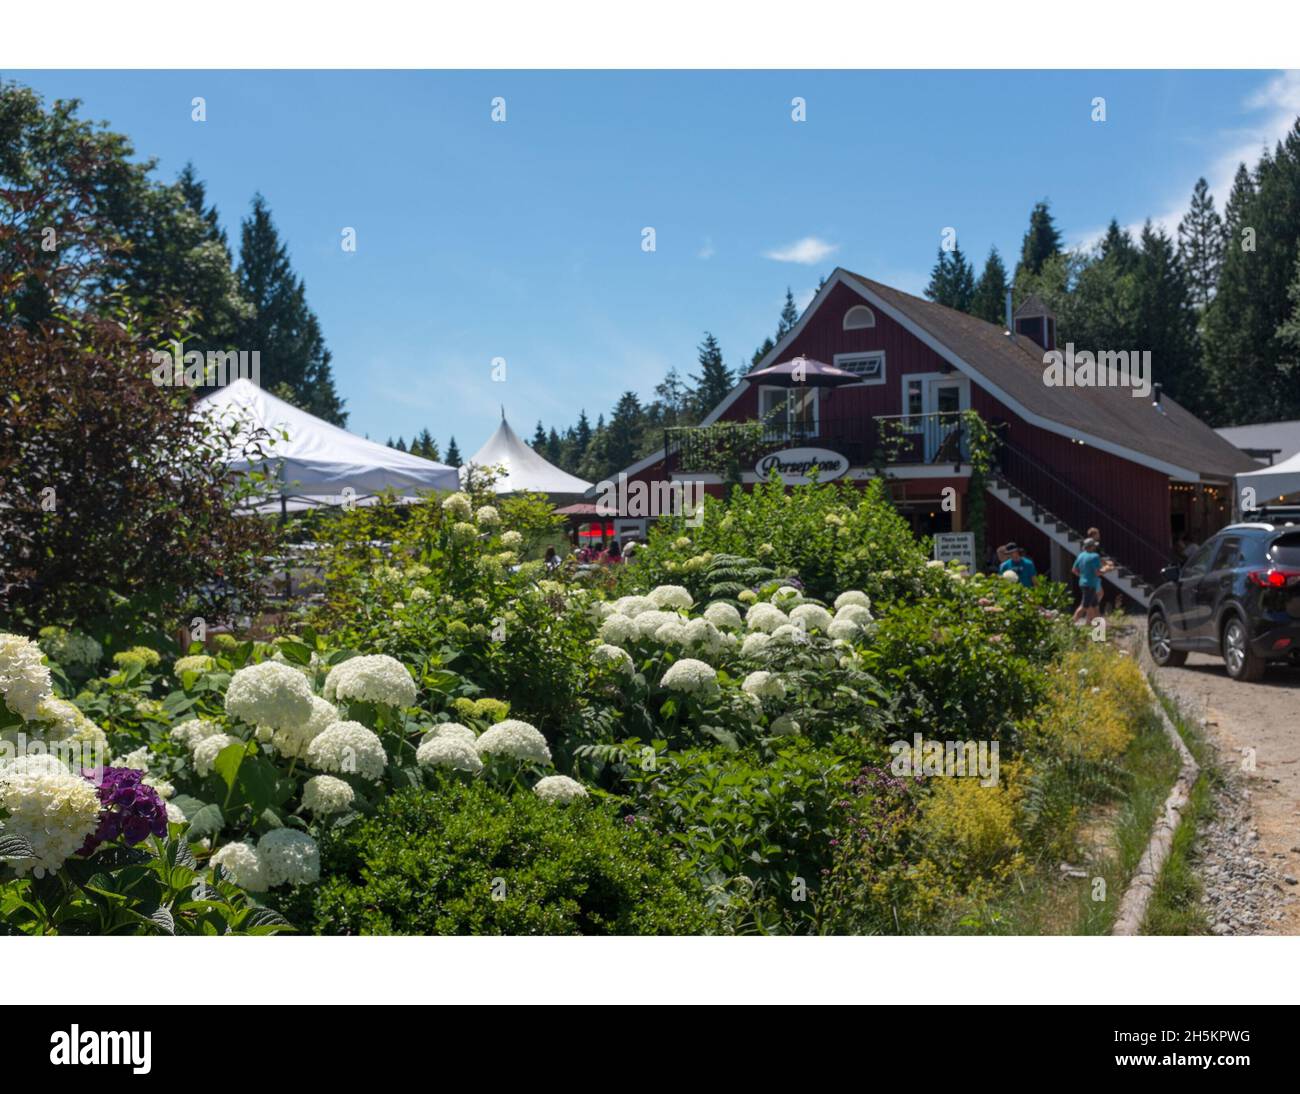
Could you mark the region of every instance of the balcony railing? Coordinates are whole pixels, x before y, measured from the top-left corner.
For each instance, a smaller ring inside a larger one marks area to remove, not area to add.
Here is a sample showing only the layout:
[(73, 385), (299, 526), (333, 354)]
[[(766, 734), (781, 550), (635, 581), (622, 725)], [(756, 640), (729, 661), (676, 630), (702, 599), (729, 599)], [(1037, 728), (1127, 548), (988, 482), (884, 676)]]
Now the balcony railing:
[(966, 427), (960, 412), (938, 412), (926, 414), (867, 417), (837, 417), (825, 415), (805, 420), (785, 418), (775, 421), (721, 422), (702, 427), (671, 427), (665, 431), (666, 462), (670, 471), (725, 473), (733, 463), (741, 472), (751, 471), (762, 457), (787, 448), (822, 448), (842, 455), (852, 467), (962, 463), (970, 457)]

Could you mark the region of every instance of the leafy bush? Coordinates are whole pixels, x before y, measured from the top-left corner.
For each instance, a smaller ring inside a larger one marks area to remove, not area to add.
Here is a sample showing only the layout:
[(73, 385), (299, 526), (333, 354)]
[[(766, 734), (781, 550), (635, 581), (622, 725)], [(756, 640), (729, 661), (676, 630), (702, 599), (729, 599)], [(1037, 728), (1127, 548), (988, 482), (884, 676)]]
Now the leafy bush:
[(407, 790), (389, 797), (374, 816), (348, 829), (327, 847), (325, 859), (330, 875), (317, 890), (281, 904), (291, 918), (322, 934), (702, 934), (715, 926), (690, 869), (676, 858), (666, 839), (639, 822), (627, 823), (608, 806), (589, 800), (558, 806), (528, 794), (511, 796), (483, 783), (462, 784), (449, 780), (434, 790)]

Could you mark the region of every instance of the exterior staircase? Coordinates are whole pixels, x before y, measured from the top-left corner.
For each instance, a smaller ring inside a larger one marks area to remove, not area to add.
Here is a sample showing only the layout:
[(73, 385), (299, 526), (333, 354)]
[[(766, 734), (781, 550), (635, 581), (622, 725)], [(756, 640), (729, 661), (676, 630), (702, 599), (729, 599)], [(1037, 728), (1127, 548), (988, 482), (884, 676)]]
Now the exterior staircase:
[[(986, 483), (987, 492), (1007, 506), (1053, 541), (1067, 550), (1072, 558), (1081, 550), (1085, 536), (1011, 483), (998, 470), (991, 470)], [(1116, 568), (1104, 577), (1145, 610), (1149, 603), (1153, 588), (1145, 579), (1115, 559)]]

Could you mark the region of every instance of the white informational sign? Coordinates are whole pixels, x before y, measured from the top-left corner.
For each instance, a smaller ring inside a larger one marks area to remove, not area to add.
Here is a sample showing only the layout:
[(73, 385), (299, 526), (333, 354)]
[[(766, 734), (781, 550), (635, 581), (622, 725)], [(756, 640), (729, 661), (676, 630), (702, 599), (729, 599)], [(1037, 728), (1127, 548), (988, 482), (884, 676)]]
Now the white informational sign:
[(933, 537), (934, 559), (945, 563), (955, 560), (963, 564), (969, 573), (975, 572), (975, 536), (973, 532), (951, 532), (949, 533), (936, 533)]
[(824, 483), (841, 477), (849, 470), (849, 460), (841, 454), (822, 448), (791, 448), (766, 455), (759, 459), (754, 470), (760, 480), (765, 480), (774, 468), (786, 485), (795, 485), (808, 482), (815, 469), (819, 481)]

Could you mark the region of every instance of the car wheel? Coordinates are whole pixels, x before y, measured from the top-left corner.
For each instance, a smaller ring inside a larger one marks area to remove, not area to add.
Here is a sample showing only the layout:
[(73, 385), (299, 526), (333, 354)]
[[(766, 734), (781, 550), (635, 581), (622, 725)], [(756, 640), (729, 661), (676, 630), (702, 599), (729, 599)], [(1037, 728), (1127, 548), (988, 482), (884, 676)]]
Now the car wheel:
[(1148, 627), (1148, 646), (1154, 663), (1161, 667), (1177, 667), (1183, 665), (1187, 658), (1187, 652), (1174, 649), (1170, 626), (1162, 613), (1157, 612), (1150, 617)]
[(1234, 679), (1244, 681), (1256, 681), (1262, 677), (1266, 662), (1255, 654), (1250, 648), (1246, 626), (1240, 618), (1233, 616), (1224, 627), (1222, 643), (1222, 653), (1229, 675)]

